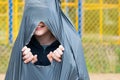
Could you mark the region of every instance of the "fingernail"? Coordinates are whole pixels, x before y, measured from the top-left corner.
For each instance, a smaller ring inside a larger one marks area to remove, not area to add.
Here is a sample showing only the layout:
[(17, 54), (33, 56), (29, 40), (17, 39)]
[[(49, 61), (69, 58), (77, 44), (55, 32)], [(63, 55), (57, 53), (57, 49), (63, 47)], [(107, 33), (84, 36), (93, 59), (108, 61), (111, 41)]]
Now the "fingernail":
[(23, 51), (23, 50), (24, 49), (20, 50)]
[(61, 62), (61, 60), (58, 61)]
[(26, 63), (26, 61), (23, 62)]

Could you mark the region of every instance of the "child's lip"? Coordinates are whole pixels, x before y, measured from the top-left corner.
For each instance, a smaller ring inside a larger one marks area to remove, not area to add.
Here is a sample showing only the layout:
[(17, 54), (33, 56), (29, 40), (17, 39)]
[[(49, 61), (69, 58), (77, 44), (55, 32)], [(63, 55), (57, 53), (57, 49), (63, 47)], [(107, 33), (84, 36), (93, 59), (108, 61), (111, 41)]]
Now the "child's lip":
[(36, 30), (41, 30), (42, 28), (41, 27), (37, 27)]
[(36, 30), (40, 30), (44, 28), (45, 27), (37, 27)]

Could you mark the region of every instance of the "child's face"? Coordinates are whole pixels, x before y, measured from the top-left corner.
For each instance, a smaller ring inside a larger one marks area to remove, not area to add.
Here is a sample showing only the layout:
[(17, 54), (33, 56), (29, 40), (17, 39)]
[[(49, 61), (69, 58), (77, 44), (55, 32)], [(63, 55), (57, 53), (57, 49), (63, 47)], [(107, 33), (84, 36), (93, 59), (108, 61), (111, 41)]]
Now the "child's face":
[(34, 35), (37, 36), (42, 36), (48, 33), (49, 32), (50, 32), (47, 26), (42, 22), (40, 22), (35, 30)]

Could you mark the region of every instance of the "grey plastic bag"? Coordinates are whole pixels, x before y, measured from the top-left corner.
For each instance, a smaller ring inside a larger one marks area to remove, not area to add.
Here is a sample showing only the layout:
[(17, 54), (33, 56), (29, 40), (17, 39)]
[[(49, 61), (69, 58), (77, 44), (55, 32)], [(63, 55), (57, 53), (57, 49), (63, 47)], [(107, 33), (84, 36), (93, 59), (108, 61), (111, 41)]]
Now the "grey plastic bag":
[[(22, 20), (19, 33), (17, 38), (14, 44), (14, 47), (13, 47), (11, 56), (8, 69), (7, 71), (5, 80), (89, 80), (88, 72), (87, 71), (82, 47), (81, 40), (79, 36), (75, 30), (74, 27), (66, 16), (65, 16), (60, 7), (60, 1), (58, 0), (26, 0), (25, 3), (24, 11)], [(64, 53), (62, 57), (62, 61), (63, 62), (59, 63), (55, 61), (52, 62), (51, 65), (47, 66), (37, 66), (31, 63), (25, 64), (22, 60), (22, 54), (21, 50), (24, 46), (28, 44), (30, 40), (33, 35), (33, 33), (39, 22), (40, 22), (43, 21), (48, 27), (59, 42), (63, 45), (65, 49)]]

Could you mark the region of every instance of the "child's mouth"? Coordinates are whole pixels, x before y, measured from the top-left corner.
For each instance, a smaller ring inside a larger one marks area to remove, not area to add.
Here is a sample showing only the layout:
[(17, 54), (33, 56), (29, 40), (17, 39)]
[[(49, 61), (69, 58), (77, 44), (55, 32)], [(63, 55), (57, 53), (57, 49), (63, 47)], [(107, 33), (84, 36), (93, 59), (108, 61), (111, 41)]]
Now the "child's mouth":
[(36, 28), (36, 30), (40, 30), (44, 28), (44, 26), (40, 26)]

